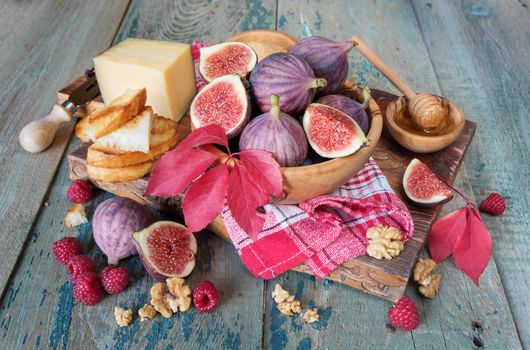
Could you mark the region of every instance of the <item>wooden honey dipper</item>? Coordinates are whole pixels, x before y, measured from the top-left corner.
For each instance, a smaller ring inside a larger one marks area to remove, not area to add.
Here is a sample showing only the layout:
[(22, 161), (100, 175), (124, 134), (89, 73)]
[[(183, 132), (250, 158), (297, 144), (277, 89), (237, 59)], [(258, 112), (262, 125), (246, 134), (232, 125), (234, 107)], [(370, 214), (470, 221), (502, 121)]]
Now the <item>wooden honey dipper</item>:
[(367, 46), (365, 42), (357, 36), (353, 36), (352, 40), (358, 44), (354, 47), (372, 64), (394, 85), (404, 94), (408, 101), (408, 109), (410, 114), (417, 125), (421, 128), (427, 130), (434, 129), (440, 125), (444, 119), (446, 119), (449, 113), (436, 96), (426, 93), (415, 93), (413, 89), (396, 74), (379, 56)]

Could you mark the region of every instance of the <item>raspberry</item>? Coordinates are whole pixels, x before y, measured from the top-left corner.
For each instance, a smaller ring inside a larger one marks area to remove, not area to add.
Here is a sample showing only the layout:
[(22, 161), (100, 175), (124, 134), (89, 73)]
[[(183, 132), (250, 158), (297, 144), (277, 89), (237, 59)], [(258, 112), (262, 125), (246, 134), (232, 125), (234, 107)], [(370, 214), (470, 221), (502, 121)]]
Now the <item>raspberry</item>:
[(129, 271), (124, 267), (120, 267), (108, 266), (103, 269), (100, 275), (103, 288), (108, 294), (117, 294), (121, 292), (126, 289), (129, 283)]
[(100, 280), (98, 275), (91, 272), (89, 272), (77, 277), (74, 281), (74, 286), (73, 290), (74, 298), (83, 304), (88, 305), (94, 305), (100, 302), (102, 298), (102, 293)]
[(74, 203), (81, 203), (79, 204), (87, 203), (91, 199), (92, 195), (91, 188), (88, 182), (83, 180), (78, 179), (73, 182), (69, 187), (67, 191), (67, 196), (70, 201)]
[(483, 212), (488, 213), (494, 216), (500, 215), (505, 211), (506, 207), (504, 198), (500, 194), (493, 192), (481, 203), (479, 209)]
[(58, 240), (53, 243), (52, 248), (55, 258), (59, 263), (64, 265), (70, 257), (77, 255), (81, 253), (81, 247), (80, 243), (78, 239), (73, 237), (65, 237), (59, 240)]
[(69, 258), (66, 264), (67, 269), (70, 274), (72, 280), (75, 280), (75, 278), (84, 274), (88, 272), (95, 272), (96, 268), (96, 263), (89, 257), (82, 255), (76, 255)]
[(403, 296), (389, 309), (388, 314), (388, 319), (390, 323), (394, 326), (403, 330), (409, 331), (413, 330), (417, 328), (419, 324), (419, 314), (415, 305), (411, 299), (407, 296)]
[(195, 286), (192, 295), (194, 304), (197, 309), (202, 312), (210, 312), (216, 309), (218, 305), (219, 301), (219, 297), (218, 292), (216, 288), (212, 282), (206, 280), (201, 282)]

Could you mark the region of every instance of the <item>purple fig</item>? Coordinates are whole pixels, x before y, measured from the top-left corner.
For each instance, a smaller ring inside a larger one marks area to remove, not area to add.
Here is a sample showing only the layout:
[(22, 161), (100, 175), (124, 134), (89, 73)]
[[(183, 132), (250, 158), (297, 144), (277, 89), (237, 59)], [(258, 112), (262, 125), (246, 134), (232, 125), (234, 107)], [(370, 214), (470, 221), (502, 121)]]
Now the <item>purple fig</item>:
[(327, 79), (327, 86), (319, 90), (319, 94), (331, 94), (339, 91), (347, 77), (349, 66), (347, 58), (348, 53), (355, 45), (354, 41), (337, 42), (329, 39), (318, 36), (311, 36), (303, 39), (291, 48), (290, 52), (302, 58), (309, 63), (317, 77)]
[(262, 114), (251, 121), (242, 132), (239, 144), (240, 150), (255, 149), (265, 150), (271, 152), (280, 165), (289, 167), (301, 165), (306, 157), (308, 150), (307, 142), (304, 131), (298, 121), (291, 116), (280, 111), (279, 104), (279, 97), (275, 95), (270, 96), (271, 104), (271, 108), (269, 112)]
[(318, 103), (324, 104), (335, 108), (343, 112), (348, 115), (357, 122), (365, 134), (368, 132), (369, 126), (369, 120), (367, 114), (365, 110), (370, 99), (371, 99), (370, 92), (369, 88), (365, 87), (363, 91), (364, 102), (362, 104), (346, 96), (340, 95), (327, 95), (319, 99)]
[(295, 55), (287, 53), (276, 53), (267, 57), (258, 63), (251, 73), (250, 78), (251, 92), (259, 109), (263, 112), (267, 112), (271, 109), (270, 98), (271, 95), (277, 95), (280, 99), (279, 109), (290, 115), (300, 115), (312, 101), (318, 87), (324, 87), (327, 83), (325, 79), (316, 78), (311, 67), (306, 61)]

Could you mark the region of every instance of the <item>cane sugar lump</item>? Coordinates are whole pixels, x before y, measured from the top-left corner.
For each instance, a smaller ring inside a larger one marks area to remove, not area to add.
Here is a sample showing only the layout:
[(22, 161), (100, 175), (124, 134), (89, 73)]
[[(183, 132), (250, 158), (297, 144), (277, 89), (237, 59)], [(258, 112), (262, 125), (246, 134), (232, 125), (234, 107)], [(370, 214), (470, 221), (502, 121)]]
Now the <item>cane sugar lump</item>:
[(182, 43), (132, 38), (128, 38), (93, 59), (97, 79), (103, 100), (107, 103), (122, 95), (128, 89), (135, 89), (146, 88), (147, 94), (147, 100), (146, 104), (152, 106), (154, 113), (178, 121), (184, 115), (196, 93), (196, 89), (193, 64), (190, 46)]

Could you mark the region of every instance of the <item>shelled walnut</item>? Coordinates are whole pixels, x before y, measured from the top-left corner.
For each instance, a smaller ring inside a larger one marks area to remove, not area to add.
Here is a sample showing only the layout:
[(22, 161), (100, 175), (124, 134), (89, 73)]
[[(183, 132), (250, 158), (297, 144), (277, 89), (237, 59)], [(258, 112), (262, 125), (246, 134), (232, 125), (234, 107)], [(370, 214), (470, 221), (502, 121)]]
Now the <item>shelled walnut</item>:
[(131, 309), (126, 310), (120, 307), (116, 306), (114, 309), (114, 313), (117, 324), (121, 327), (126, 327), (130, 325), (132, 321), (133, 317), (133, 313)]
[(159, 312), (162, 316), (166, 318), (170, 318), (173, 313), (166, 296), (170, 294), (166, 290), (166, 286), (163, 282), (159, 282), (152, 286), (151, 291), (150, 289), (151, 295), (151, 300), (150, 302), (154, 309)]
[(274, 291), (272, 293), (272, 297), (277, 304), (278, 304), (285, 301), (290, 297), (290, 293), (282, 288), (279, 284), (276, 284), (275, 287)]
[(441, 279), (441, 275), (432, 273), (437, 265), (435, 261), (431, 259), (418, 259), (418, 260), (413, 270), (413, 277), (414, 281), (418, 282), (420, 286), (418, 291), (423, 295), (428, 298), (434, 298), (438, 292)]
[(156, 316), (157, 314), (157, 312), (153, 306), (149, 304), (144, 304), (144, 306), (138, 310), (138, 313), (140, 317), (140, 321), (144, 321), (152, 318)]
[(369, 240), (367, 250), (368, 255), (377, 259), (391, 259), (399, 255), (404, 248), (402, 237), (400, 230), (394, 227), (380, 225), (367, 229), (366, 236)]
[(172, 296), (168, 298), (168, 302), (171, 309), (174, 313), (178, 311), (184, 312), (190, 309), (191, 305), (191, 290), (189, 286), (184, 284), (185, 280), (183, 278), (176, 277), (172, 278), (168, 278), (166, 281), (169, 291)]
[(303, 317), (304, 321), (308, 323), (312, 323), (317, 321), (319, 320), (318, 309), (314, 308), (315, 309), (310, 309), (306, 311)]
[(289, 316), (293, 316), (295, 312), (296, 313), (300, 313), (301, 311), (301, 307), (300, 302), (296, 300), (291, 300), (293, 301), (285, 301), (277, 304), (277, 307), (279, 311), (283, 314)]

